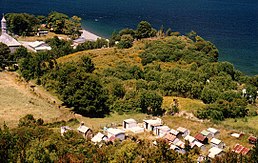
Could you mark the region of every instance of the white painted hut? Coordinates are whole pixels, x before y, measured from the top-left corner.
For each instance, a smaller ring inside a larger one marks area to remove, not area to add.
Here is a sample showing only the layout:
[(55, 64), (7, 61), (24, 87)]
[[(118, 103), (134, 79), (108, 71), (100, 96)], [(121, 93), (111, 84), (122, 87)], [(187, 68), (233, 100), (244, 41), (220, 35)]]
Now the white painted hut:
[(214, 159), (215, 157), (219, 157), (219, 156), (223, 155), (223, 150), (219, 148), (215, 147), (213, 147), (210, 149), (209, 149), (208, 153), (209, 151), (208, 157)]
[(51, 50), (52, 49), (49, 45), (42, 41), (34, 41), (36, 42), (31, 42), (28, 44), (32, 49), (34, 52), (45, 51)]
[(125, 139), (125, 131), (120, 129), (112, 128), (108, 128), (107, 130), (108, 136), (107, 134), (108, 138), (114, 137), (118, 139), (123, 140)]
[(212, 137), (218, 137), (219, 133), (220, 133), (217, 129), (213, 128), (208, 128), (207, 131), (211, 133)]
[(182, 127), (178, 127), (177, 130), (179, 133), (180, 135), (181, 133), (182, 137), (184, 137), (190, 134), (190, 131), (187, 129)]
[(153, 119), (149, 120), (144, 120), (144, 129), (150, 131), (154, 131), (155, 127), (162, 126), (162, 122), (161, 119), (158, 118), (154, 120)]
[(188, 135), (185, 137), (184, 136), (184, 140), (189, 141), (189, 143), (192, 143), (197, 140), (192, 136)]
[(201, 151), (205, 151), (206, 150), (205, 145), (198, 141), (194, 141), (194, 145), (195, 143), (196, 145)]
[(212, 133), (206, 130), (202, 130), (201, 133), (201, 134), (209, 139), (212, 138)]
[(154, 134), (160, 137), (162, 137), (166, 135), (168, 133), (170, 132), (168, 131), (172, 130), (167, 126), (157, 126), (159, 127), (155, 127), (154, 132)]
[(99, 132), (90, 140), (95, 143), (100, 143), (102, 141), (107, 141), (108, 139), (109, 138), (105, 135)]
[(123, 121), (123, 125), (122, 123), (124, 129), (129, 129), (133, 127), (136, 127), (137, 125), (137, 124), (136, 120), (132, 119), (127, 119)]
[(177, 130), (171, 129), (170, 132), (171, 134), (177, 137), (178, 137), (179, 133)]
[(129, 128), (129, 132), (130, 131), (136, 134), (141, 133), (145, 132), (144, 131), (144, 128), (137, 126), (135, 127)]
[(84, 126), (84, 123), (80, 123), (82, 124), (77, 128), (78, 132), (82, 134), (86, 139), (91, 139), (93, 135), (93, 134), (92, 130), (88, 127)]
[(225, 144), (220, 140), (215, 138), (212, 138), (210, 144), (211, 142), (211, 146), (214, 147), (220, 148), (223, 149)]

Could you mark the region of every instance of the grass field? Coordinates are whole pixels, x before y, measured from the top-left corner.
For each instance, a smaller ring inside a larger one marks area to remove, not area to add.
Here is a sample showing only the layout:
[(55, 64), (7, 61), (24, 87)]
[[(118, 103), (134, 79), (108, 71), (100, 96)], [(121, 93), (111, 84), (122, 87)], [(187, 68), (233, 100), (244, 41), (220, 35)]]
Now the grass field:
[(57, 109), (56, 106), (43, 99), (32, 93), (29, 87), (23, 82), (18, 80), (17, 75), (18, 74), (6, 72), (0, 72), (0, 123), (1, 127), (4, 123), (11, 127), (15, 127), (18, 123), (19, 119), (27, 114), (33, 114), (37, 118), (42, 118), (46, 121), (51, 121), (57, 119), (63, 115), (62, 111)]
[(45, 36), (39, 36), (41, 37), (37, 36), (27, 36), (25, 37), (21, 36), (16, 39), (19, 41), (26, 41), (30, 42), (37, 41), (43, 41), (47, 39), (52, 38), (55, 36), (56, 36), (60, 37), (64, 39), (68, 39), (68, 36), (66, 35), (60, 34), (56, 34), (52, 32), (50, 32)]

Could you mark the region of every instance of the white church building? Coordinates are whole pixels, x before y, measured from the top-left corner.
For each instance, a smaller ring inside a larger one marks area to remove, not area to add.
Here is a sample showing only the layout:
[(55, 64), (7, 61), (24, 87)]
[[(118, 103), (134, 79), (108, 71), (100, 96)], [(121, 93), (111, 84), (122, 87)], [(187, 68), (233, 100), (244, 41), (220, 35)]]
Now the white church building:
[(8, 34), (7, 30), (6, 21), (4, 17), (4, 15), (1, 21), (1, 31), (0, 42), (4, 43), (5, 44), (10, 48), (11, 52), (13, 52), (22, 45), (18, 42), (18, 41)]

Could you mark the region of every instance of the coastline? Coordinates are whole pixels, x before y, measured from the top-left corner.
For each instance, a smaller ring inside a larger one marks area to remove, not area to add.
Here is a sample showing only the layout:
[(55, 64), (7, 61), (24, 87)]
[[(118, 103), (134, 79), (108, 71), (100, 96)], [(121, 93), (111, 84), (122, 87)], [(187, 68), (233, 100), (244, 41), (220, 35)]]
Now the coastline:
[(81, 33), (82, 31), (81, 37), (82, 37), (87, 40), (90, 41), (97, 41), (95, 40), (103, 38), (99, 36), (83, 28), (82, 27)]

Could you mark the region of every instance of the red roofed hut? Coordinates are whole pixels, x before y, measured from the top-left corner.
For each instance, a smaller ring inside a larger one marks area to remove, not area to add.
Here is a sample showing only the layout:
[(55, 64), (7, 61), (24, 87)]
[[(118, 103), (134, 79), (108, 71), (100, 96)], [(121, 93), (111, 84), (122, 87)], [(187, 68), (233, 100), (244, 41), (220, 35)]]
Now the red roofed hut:
[(196, 135), (195, 138), (196, 139), (202, 143), (204, 144), (208, 144), (208, 139), (205, 135), (204, 137), (203, 135), (199, 133), (199, 134)]

